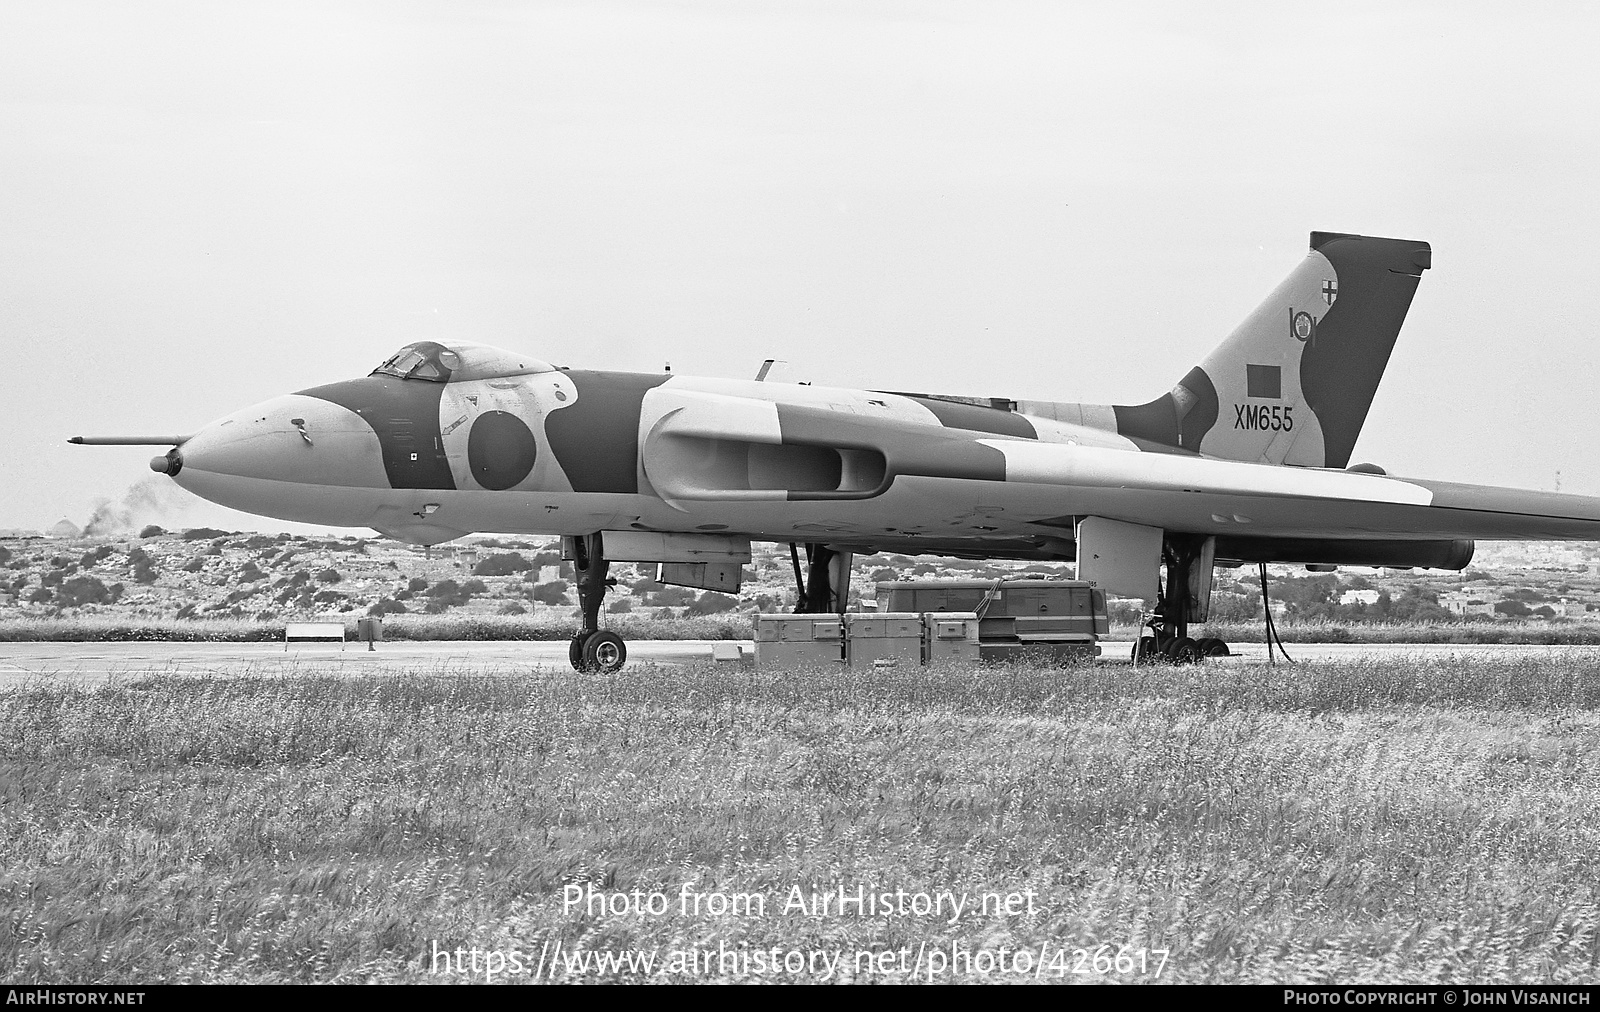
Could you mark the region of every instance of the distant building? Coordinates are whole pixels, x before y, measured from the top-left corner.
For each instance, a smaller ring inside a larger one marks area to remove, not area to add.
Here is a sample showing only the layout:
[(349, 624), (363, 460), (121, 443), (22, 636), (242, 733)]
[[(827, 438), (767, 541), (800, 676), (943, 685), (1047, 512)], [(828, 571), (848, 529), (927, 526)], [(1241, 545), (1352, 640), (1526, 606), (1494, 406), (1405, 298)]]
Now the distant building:
[(1365, 589), (1361, 590), (1347, 590), (1342, 593), (1339, 600), (1340, 605), (1362, 604), (1369, 606), (1377, 604), (1381, 591), (1373, 589)]
[(1467, 593), (1455, 592), (1438, 595), (1438, 603), (1453, 614), (1462, 617), (1471, 617), (1475, 616), (1494, 617), (1493, 604)]
[(80, 528), (67, 519), (63, 518), (46, 531), (47, 536), (55, 538), (74, 539), (83, 536)]

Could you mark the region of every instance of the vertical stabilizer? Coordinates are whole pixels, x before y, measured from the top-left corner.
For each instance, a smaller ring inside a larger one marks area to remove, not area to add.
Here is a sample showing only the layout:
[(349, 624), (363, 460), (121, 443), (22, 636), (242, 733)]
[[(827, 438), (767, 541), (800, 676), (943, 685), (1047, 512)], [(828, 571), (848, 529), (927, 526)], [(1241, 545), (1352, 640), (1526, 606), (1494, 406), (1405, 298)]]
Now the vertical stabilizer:
[(1313, 231), (1309, 255), (1228, 338), (1162, 397), (1143, 405), (1114, 407), (1118, 431), (1123, 435), (1235, 460), (1320, 467), (1346, 467), (1423, 270), (1431, 267), (1431, 249), (1426, 242)]

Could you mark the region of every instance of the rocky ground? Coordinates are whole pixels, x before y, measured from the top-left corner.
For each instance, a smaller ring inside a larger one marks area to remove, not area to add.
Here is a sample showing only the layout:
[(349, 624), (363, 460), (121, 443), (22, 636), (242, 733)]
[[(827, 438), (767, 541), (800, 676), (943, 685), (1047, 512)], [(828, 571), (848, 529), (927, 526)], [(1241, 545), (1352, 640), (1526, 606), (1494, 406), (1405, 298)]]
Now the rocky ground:
[[(571, 615), (577, 602), (570, 567), (561, 561), (555, 539), (477, 538), (428, 550), (381, 539), (236, 533), (204, 528), (170, 532), (148, 526), (136, 537), (0, 537), (0, 619), (75, 615), (121, 615), (133, 618), (229, 618), (272, 621), (341, 614)], [(683, 618), (735, 610), (780, 610), (794, 606), (795, 591), (788, 551), (759, 545), (739, 597), (663, 585), (654, 581), (654, 565), (617, 564), (611, 569), (619, 584), (607, 598), (608, 611), (660, 618)], [(853, 597), (859, 605), (864, 589), (870, 606), (874, 580), (934, 576), (998, 577), (1019, 567), (893, 557), (899, 567), (888, 568), (876, 556), (857, 564)], [(1068, 565), (1038, 565), (1025, 575), (1070, 576)]]
[[(376, 538), (241, 533), (202, 528), (170, 532), (154, 526), (117, 537), (0, 536), (0, 619), (89, 616), (159, 619), (210, 618), (270, 622), (314, 617), (411, 614), (572, 616), (577, 601), (569, 567), (561, 561), (555, 539), (481, 537), (427, 550)], [(1454, 621), (1450, 608), (1471, 604), (1479, 621), (1531, 618), (1570, 622), (1600, 621), (1600, 553), (1592, 545), (1481, 545), (1477, 561), (1462, 573), (1354, 570), (1311, 575), (1296, 567), (1273, 567), (1271, 598), (1286, 618), (1326, 622)], [(681, 618), (735, 611), (782, 611), (794, 606), (794, 576), (787, 546), (758, 544), (739, 597), (657, 584), (653, 565), (617, 564), (612, 571), (618, 582), (606, 610), (648, 618)], [(877, 581), (926, 578), (1071, 577), (1070, 565), (973, 562), (940, 558), (881, 555), (856, 558), (851, 595), (854, 606), (872, 608)], [(1214, 620), (1248, 621), (1261, 615), (1255, 569), (1219, 570), (1213, 600)], [(1134, 621), (1136, 608), (1113, 602), (1114, 619)]]

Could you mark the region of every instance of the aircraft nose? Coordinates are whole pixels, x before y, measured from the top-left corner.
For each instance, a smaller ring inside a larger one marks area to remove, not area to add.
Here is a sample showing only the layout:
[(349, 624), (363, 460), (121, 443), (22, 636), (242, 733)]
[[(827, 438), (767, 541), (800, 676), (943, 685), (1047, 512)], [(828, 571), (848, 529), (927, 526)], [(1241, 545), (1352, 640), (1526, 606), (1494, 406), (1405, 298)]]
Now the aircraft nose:
[(207, 498), (218, 484), (266, 482), (353, 487), (388, 488), (378, 439), (370, 425), (348, 408), (315, 398), (292, 393), (258, 404), (211, 423), (164, 457), (152, 458), (150, 468), (171, 475), (178, 483)]

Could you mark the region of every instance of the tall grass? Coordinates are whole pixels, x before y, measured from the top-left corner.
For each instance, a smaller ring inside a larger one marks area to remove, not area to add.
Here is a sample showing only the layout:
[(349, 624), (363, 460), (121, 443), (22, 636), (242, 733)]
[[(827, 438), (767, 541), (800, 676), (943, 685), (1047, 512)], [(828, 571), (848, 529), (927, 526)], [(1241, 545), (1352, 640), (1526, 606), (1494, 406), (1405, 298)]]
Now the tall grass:
[[(534, 677), (406, 673), (360, 678), (147, 677), (92, 689), (40, 682), (0, 694), (0, 974), (12, 981), (413, 981), (469, 978), (430, 972), (431, 946), (599, 951), (708, 946), (865, 949), (1127, 945), (1171, 950), (1162, 981), (1592, 981), (1600, 962), (1600, 671), (1593, 651), (1527, 660), (1394, 661), (1240, 668), (899, 669), (775, 674), (708, 665)], [(808, 917), (777, 912), (789, 887), (841, 884), (914, 891), (1037, 892), (1035, 913), (938, 918)], [(768, 917), (564, 913), (564, 885), (677, 892), (683, 885), (771, 897)]]

